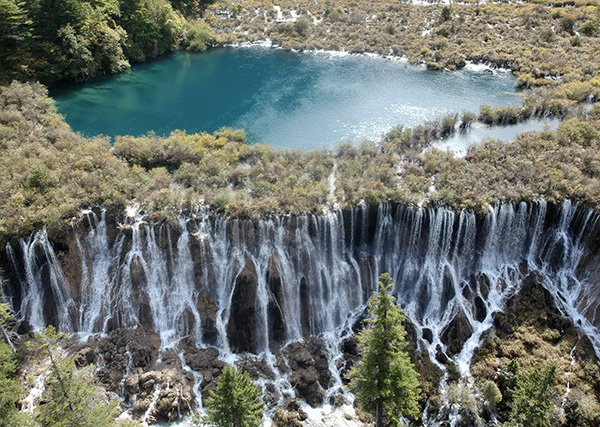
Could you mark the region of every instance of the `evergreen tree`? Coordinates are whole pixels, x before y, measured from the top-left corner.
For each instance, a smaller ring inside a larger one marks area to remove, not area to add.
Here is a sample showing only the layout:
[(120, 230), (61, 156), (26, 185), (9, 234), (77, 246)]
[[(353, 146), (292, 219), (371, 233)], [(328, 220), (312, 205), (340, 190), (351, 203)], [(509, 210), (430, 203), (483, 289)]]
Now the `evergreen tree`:
[(530, 375), (520, 375), (518, 379), (516, 387), (512, 391), (514, 400), (510, 420), (507, 424), (510, 427), (550, 427), (550, 423), (549, 414), (553, 407), (551, 399), (554, 393), (554, 384), (557, 379), (556, 370), (556, 366), (552, 365), (542, 372), (536, 368)]
[(254, 385), (248, 373), (242, 370), (236, 371), (232, 366), (226, 365), (218, 381), (216, 392), (210, 391), (210, 395), (206, 400), (206, 408), (208, 415), (205, 423), (221, 427), (256, 427), (261, 424), (263, 412), (263, 404), (260, 400), (261, 395), (261, 391), (260, 387)]
[(385, 273), (380, 276), (379, 292), (375, 292), (369, 303), (367, 325), (358, 335), (361, 355), (360, 361), (349, 373), (350, 383), (349, 387), (366, 410), (375, 413), (377, 427), (383, 426), (384, 413), (392, 423), (399, 424), (399, 415), (413, 417), (419, 413), (417, 401), (420, 393), (418, 375), (406, 351), (405, 330), (401, 322), (407, 320), (395, 303), (395, 298), (390, 295), (393, 284), (389, 275)]
[(65, 333), (57, 333), (53, 326), (49, 326), (43, 331), (35, 334), (34, 341), (27, 343), (28, 347), (50, 359), (50, 374), (46, 380), (45, 389), (43, 396), (46, 403), (39, 406), (36, 419), (42, 426), (65, 427), (113, 427), (118, 414), (116, 401), (108, 402), (102, 390), (93, 383), (95, 366), (91, 365), (82, 369), (77, 369), (73, 359), (60, 354), (58, 347), (59, 341), (65, 337)]

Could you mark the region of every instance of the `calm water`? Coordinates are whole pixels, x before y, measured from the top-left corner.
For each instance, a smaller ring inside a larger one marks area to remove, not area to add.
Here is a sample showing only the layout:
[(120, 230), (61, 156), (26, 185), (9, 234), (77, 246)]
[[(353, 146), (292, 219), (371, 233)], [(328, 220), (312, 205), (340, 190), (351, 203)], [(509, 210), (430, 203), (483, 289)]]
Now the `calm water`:
[(52, 91), (59, 109), (73, 129), (88, 135), (141, 135), (153, 130), (161, 136), (177, 129), (212, 132), (224, 126), (246, 129), (251, 142), (265, 142), (276, 146), (306, 149), (326, 147), (342, 141), (379, 140), (380, 136), (396, 124), (412, 126), (450, 111), (470, 110), (477, 113), (480, 104), (513, 104), (521, 101), (514, 90), (514, 78), (507, 74), (493, 75), (479, 71), (431, 72), (395, 61), (360, 55), (345, 55), (326, 53), (296, 53), (264, 47), (214, 49), (202, 54), (181, 52), (159, 61), (138, 65), (128, 72), (111, 77)]

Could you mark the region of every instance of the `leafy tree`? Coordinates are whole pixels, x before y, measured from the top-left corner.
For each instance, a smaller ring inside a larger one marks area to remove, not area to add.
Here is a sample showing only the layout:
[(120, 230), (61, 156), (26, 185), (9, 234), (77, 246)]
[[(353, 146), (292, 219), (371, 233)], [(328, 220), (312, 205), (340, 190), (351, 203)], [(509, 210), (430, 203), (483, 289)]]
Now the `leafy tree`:
[(62, 333), (57, 333), (53, 326), (49, 326), (44, 331), (36, 333), (33, 341), (27, 343), (28, 347), (44, 357), (48, 357), (50, 361), (50, 374), (46, 381), (43, 397), (47, 403), (40, 406), (35, 419), (44, 426), (63, 427), (113, 427), (118, 414), (116, 401), (107, 402), (103, 392), (93, 384), (95, 367), (91, 365), (82, 369), (77, 369), (72, 358), (61, 355), (58, 348), (58, 344), (66, 335)]
[(261, 395), (261, 391), (260, 387), (254, 385), (248, 373), (242, 370), (236, 371), (232, 366), (226, 365), (218, 381), (216, 392), (210, 390), (210, 394), (206, 401), (206, 408), (208, 415), (206, 419), (206, 423), (220, 427), (255, 427), (261, 424), (262, 416), (264, 411), (263, 404), (260, 400)]
[(554, 393), (554, 384), (557, 378), (555, 365), (551, 365), (542, 372), (536, 368), (530, 375), (519, 375), (516, 387), (513, 391), (513, 407), (508, 425), (510, 427), (545, 427), (550, 426), (549, 414), (553, 407), (551, 399)]
[(376, 427), (382, 426), (384, 414), (394, 423), (399, 423), (398, 416), (416, 416), (418, 412), (418, 398), (421, 391), (419, 387), (418, 375), (406, 351), (407, 344), (405, 340), (406, 332), (402, 324), (407, 319), (395, 303), (395, 298), (389, 294), (393, 287), (391, 277), (386, 273), (380, 276), (379, 291), (375, 292), (369, 303), (367, 325), (358, 335), (361, 355), (360, 361), (349, 373), (350, 383), (349, 388), (357, 397), (367, 411), (376, 413)]

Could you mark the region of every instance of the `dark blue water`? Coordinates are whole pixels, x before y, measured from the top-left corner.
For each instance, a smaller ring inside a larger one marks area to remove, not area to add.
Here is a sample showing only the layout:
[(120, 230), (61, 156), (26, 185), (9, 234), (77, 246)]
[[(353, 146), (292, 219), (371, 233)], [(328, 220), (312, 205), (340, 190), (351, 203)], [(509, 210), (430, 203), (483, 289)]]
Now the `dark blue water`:
[(342, 141), (379, 140), (381, 135), (397, 124), (413, 126), (448, 112), (467, 110), (477, 112), (480, 104), (502, 105), (521, 102), (514, 90), (515, 77), (466, 70), (455, 72), (432, 72), (395, 61), (361, 55), (345, 55), (326, 53), (297, 53), (264, 47), (214, 49), (200, 54), (180, 52), (162, 60), (136, 66), (130, 71), (111, 77), (52, 91), (59, 109), (73, 129), (87, 135), (140, 135), (152, 131), (160, 135), (167, 134), (176, 129), (184, 129), (189, 133), (203, 131), (212, 132), (224, 126), (245, 128), (251, 142), (264, 142), (276, 146), (297, 148), (302, 150), (330, 146)]

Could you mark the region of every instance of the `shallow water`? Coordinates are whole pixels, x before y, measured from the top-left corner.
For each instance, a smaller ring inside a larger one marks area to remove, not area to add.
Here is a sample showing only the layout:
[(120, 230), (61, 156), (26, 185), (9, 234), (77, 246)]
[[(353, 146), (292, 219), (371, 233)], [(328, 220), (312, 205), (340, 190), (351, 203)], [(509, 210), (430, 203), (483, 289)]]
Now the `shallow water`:
[(212, 132), (224, 126), (247, 129), (250, 142), (264, 142), (275, 146), (297, 148), (302, 150), (327, 147), (343, 141), (377, 140), (395, 125), (414, 126), (449, 112), (466, 110), (477, 112), (480, 104), (501, 105), (520, 103), (520, 98), (514, 89), (515, 78), (508, 73), (493, 73), (470, 70), (455, 72), (433, 72), (398, 61), (364, 55), (347, 55), (323, 52), (300, 53), (265, 47), (216, 48), (201, 54), (179, 52), (164, 59), (136, 66), (128, 72), (82, 84), (59, 88), (52, 93), (59, 109), (73, 129), (89, 136), (101, 134), (112, 136), (125, 134), (138, 135), (153, 131), (160, 135), (167, 134), (176, 129), (186, 129), (189, 133), (203, 131)]
[(560, 124), (560, 120), (553, 118), (533, 118), (517, 124), (498, 126), (488, 126), (481, 123), (475, 123), (469, 130), (462, 132), (457, 132), (450, 137), (433, 142), (431, 146), (439, 149), (452, 151), (459, 156), (464, 156), (470, 146), (483, 140), (489, 138), (500, 140), (504, 142), (509, 142), (515, 140), (519, 134), (530, 131), (551, 130), (556, 130)]

